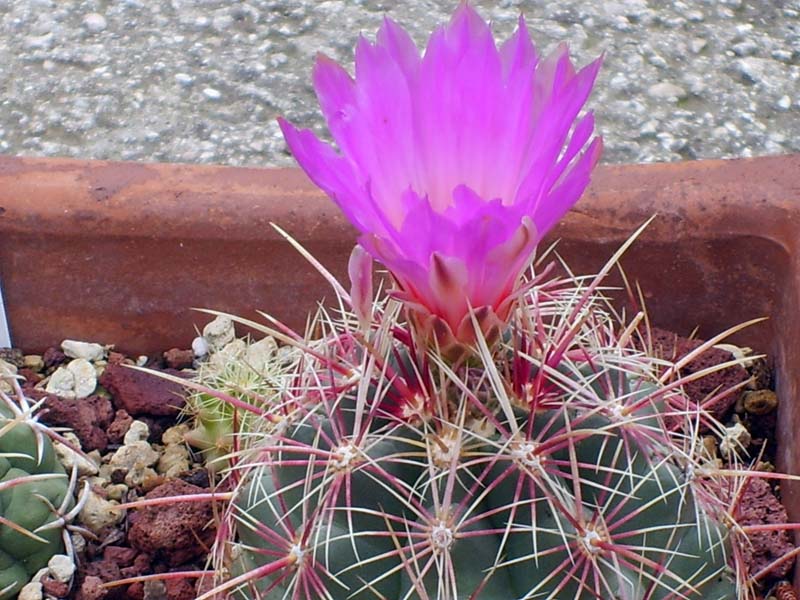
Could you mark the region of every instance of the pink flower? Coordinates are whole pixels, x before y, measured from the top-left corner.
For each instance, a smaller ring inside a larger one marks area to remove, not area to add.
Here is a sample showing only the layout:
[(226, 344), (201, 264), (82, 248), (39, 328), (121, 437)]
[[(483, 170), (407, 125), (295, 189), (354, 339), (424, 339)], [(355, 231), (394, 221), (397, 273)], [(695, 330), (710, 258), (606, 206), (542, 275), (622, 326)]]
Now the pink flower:
[(602, 149), (601, 138), (592, 138), (595, 120), (590, 112), (575, 122), (590, 93), (600, 65), (600, 58), (576, 73), (564, 44), (544, 59), (537, 54), (521, 16), (516, 33), (498, 49), (490, 29), (472, 7), (462, 2), (448, 25), (435, 30), (422, 57), (407, 33), (389, 18), (384, 21), (374, 44), (361, 37), (356, 47), (355, 78), (326, 56), (318, 56), (312, 78), (326, 120), (341, 154), (307, 130), (299, 130), (281, 118), (280, 124), (288, 145), (302, 168), (336, 203), (361, 233), (360, 244), (391, 271), (397, 286), (395, 294), (405, 302), (418, 333), (435, 335), (441, 344), (474, 342), (470, 307), (487, 328), (498, 327), (509, 318), (521, 277), (540, 238), (574, 205), (586, 187)]

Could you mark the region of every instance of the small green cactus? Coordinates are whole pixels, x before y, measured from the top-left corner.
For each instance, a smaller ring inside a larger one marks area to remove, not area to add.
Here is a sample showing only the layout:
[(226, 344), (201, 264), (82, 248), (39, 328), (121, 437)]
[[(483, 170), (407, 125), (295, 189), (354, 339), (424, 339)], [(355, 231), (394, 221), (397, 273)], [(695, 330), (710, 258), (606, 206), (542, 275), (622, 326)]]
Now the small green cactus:
[[(185, 412), (189, 416), (192, 428), (185, 436), (187, 444), (201, 451), (207, 467), (213, 472), (217, 472), (229, 466), (228, 461), (236, 451), (236, 442), (243, 440), (252, 429), (255, 416), (254, 411), (238, 410), (231, 402), (220, 399), (220, 395), (241, 401), (260, 411), (267, 408), (276, 398), (282, 382), (281, 377), (292, 357), (279, 356), (276, 342), (269, 336), (255, 342), (240, 338), (233, 339), (220, 348), (213, 348), (205, 361), (200, 364), (193, 382), (193, 393), (188, 397)], [(209, 388), (216, 391), (215, 396), (206, 392), (201, 388)]]
[(74, 498), (75, 473), (69, 478), (56, 456), (51, 438), (59, 435), (37, 422), (34, 414), (36, 406), (32, 406), (13, 377), (6, 377), (5, 382), (16, 392), (13, 396), (0, 389), (0, 599), (13, 598), (38, 570), (46, 566), (52, 555), (64, 553), (69, 539), (66, 526), (79, 510), (80, 503), (76, 504)]

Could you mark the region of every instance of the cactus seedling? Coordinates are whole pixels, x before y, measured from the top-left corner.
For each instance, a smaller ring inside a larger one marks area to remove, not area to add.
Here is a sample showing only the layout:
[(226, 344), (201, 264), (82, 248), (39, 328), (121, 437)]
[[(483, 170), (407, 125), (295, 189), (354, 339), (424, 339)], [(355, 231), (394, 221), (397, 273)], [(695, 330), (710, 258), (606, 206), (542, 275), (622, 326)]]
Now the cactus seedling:
[(251, 428), (254, 413), (239, 410), (233, 405), (205, 392), (203, 388), (211, 388), (222, 394), (265, 408), (273, 401), (283, 383), (281, 377), (291, 357), (278, 357), (276, 342), (270, 336), (256, 342), (243, 339), (234, 339), (221, 348), (212, 350), (206, 361), (201, 364), (194, 379), (194, 391), (188, 398), (185, 412), (190, 416), (193, 428), (186, 436), (186, 442), (202, 451), (207, 466), (214, 472), (227, 467), (227, 459), (234, 447), (234, 434), (242, 434), (243, 438)]

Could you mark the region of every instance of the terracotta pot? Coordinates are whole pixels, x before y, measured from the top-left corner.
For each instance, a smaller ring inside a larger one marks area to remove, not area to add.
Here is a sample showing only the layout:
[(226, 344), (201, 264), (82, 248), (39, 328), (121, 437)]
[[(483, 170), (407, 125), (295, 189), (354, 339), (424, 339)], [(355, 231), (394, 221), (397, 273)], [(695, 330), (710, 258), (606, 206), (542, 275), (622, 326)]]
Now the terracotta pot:
[[(187, 346), (203, 316), (190, 311), (190, 307), (211, 307), (250, 317), (258, 308), (300, 328), (309, 310), (329, 292), (326, 284), (269, 225), (274, 221), (289, 232), (341, 278), (356, 235), (337, 210), (297, 169), (259, 169), (0, 157), (0, 273), (15, 345), (38, 351), (67, 337), (113, 343), (128, 352), (151, 352), (175, 345)], [(754, 317), (767, 316), (769, 320), (738, 334), (732, 341), (766, 352), (775, 360), (781, 406), (781, 467), (800, 473), (800, 447), (791, 442), (800, 425), (800, 403), (795, 402), (800, 384), (800, 250), (800, 155), (752, 159), (599, 168), (589, 193), (549, 237), (561, 238), (560, 251), (576, 272), (594, 272), (632, 231), (653, 214), (659, 215), (622, 261), (630, 280), (639, 280), (655, 324), (685, 334), (697, 327), (702, 337)], [(800, 520), (800, 485), (783, 485), (783, 498), (794, 520)]]

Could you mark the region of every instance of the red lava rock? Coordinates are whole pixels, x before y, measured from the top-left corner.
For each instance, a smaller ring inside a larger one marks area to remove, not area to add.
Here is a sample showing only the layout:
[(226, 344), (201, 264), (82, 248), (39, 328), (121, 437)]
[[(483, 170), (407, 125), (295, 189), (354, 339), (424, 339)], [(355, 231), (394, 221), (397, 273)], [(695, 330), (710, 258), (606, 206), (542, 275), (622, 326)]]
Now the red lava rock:
[[(130, 526), (128, 537), (131, 546), (155, 556), (172, 566), (180, 565), (198, 557), (205, 556), (213, 541), (215, 530), (211, 524), (213, 515), (210, 502), (181, 502), (177, 499), (168, 505), (146, 507), (135, 511), (129, 516)], [(159, 486), (145, 495), (147, 499), (203, 493), (204, 489), (179, 480), (173, 480)]]
[[(197, 580), (195, 586), (195, 590), (196, 598), (211, 591), (215, 586), (213, 576), (207, 576)], [(225, 600), (225, 594), (219, 593), (211, 597), (210, 600)]]
[(42, 423), (53, 426), (68, 427), (76, 434), (80, 441), (82, 449), (86, 451), (97, 450), (104, 451), (108, 445), (108, 437), (105, 431), (113, 417), (113, 408), (109, 399), (95, 395), (80, 399), (67, 399), (52, 395), (47, 395), (43, 405), (44, 410), (41, 414)]
[[(788, 516), (786, 510), (776, 497), (768, 483), (761, 479), (751, 478), (742, 496), (736, 511), (737, 522), (742, 526), (768, 524), (788, 524)], [(742, 552), (752, 574), (756, 573), (793, 550), (794, 545), (788, 532), (781, 530), (762, 532), (751, 532), (749, 536), (750, 544), (742, 544)], [(790, 560), (777, 566), (769, 572), (774, 578), (784, 578), (792, 568), (794, 561)]]
[(42, 588), (45, 594), (59, 598), (63, 598), (67, 596), (70, 590), (70, 587), (67, 583), (59, 581), (51, 577), (43, 577), (41, 580)]
[(126, 600), (144, 600), (145, 596), (144, 585), (142, 582), (137, 582), (128, 586), (125, 596)]
[(87, 578), (92, 577), (99, 579), (102, 582), (110, 582), (122, 579), (119, 565), (111, 561), (103, 559), (98, 561), (89, 562), (85, 564), (84, 572)]
[[(747, 380), (749, 376), (746, 370), (739, 364), (715, 372), (686, 384), (683, 388), (690, 400), (697, 404), (702, 404), (709, 396), (713, 396)], [(703, 340), (685, 338), (674, 333), (656, 328), (651, 328), (651, 341), (655, 355), (675, 362), (703, 344)], [(731, 352), (711, 347), (681, 369), (681, 375), (689, 375), (707, 368), (733, 360)], [(709, 413), (720, 421), (736, 401), (738, 394), (733, 393), (704, 406)]]
[(117, 410), (113, 420), (107, 429), (106, 433), (110, 444), (122, 444), (125, 435), (134, 419), (124, 410)]
[(127, 567), (132, 565), (138, 553), (138, 551), (132, 548), (121, 546), (110, 546), (105, 547), (103, 550), (103, 560), (114, 562), (120, 567)]
[(173, 348), (163, 353), (163, 357), (168, 368), (178, 370), (192, 367), (194, 359), (194, 354), (192, 350), (182, 350), (177, 348)]
[(120, 570), (122, 578), (127, 578), (134, 577), (151, 572), (152, 568), (152, 557), (146, 553), (137, 552), (135, 557), (130, 565), (123, 568)]
[(45, 377), (29, 368), (19, 368), (18, 371), (18, 375), (22, 376), (25, 380), (24, 385), (26, 384), (31, 386), (35, 385), (41, 381)]
[(66, 356), (59, 348), (51, 347), (46, 349), (42, 357), (46, 369), (57, 367), (66, 361)]
[(83, 581), (77, 593), (76, 600), (104, 600), (108, 595), (108, 590), (103, 587), (103, 580), (95, 576), (87, 576)]
[(165, 581), (166, 588), (166, 592), (168, 600), (193, 600), (196, 598), (195, 593), (195, 588), (192, 582), (184, 577), (180, 579), (171, 579)]
[[(185, 402), (185, 398), (183, 388), (177, 384), (154, 375), (135, 370), (119, 364), (109, 364), (100, 378), (100, 383), (113, 394), (116, 406), (123, 409), (131, 415), (177, 416)], [(180, 372), (172, 370), (165, 370), (169, 374), (181, 376)]]

